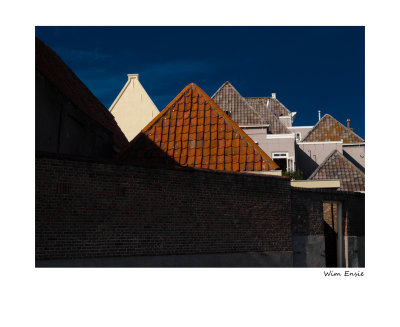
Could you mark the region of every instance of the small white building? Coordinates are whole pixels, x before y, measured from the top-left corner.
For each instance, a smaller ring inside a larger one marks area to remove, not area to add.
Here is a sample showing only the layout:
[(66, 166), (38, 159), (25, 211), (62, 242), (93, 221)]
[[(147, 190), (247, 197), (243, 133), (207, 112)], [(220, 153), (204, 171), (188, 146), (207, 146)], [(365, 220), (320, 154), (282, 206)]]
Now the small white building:
[(139, 81), (139, 74), (128, 74), (128, 80), (122, 90), (109, 108), (110, 112), (114, 117), (120, 128), (130, 142), (155, 116), (159, 115), (159, 111)]

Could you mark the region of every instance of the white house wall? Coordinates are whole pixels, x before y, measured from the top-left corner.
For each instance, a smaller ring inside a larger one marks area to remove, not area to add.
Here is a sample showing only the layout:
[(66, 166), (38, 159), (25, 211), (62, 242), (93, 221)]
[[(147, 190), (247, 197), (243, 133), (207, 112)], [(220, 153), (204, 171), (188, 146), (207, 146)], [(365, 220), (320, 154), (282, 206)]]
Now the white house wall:
[(290, 126), (292, 127), (288, 127), (289, 131), (295, 133), (300, 133), (301, 138), (300, 139), (301, 142), (304, 138), (314, 126)]
[(127, 82), (122, 90), (111, 106), (110, 110), (119, 126), (129, 141), (130, 141), (155, 117), (159, 114), (159, 111), (139, 81), (138, 74), (129, 74)]
[[(365, 168), (365, 144), (343, 144), (343, 153), (347, 158), (355, 160), (358, 164), (364, 168)], [(347, 154), (348, 156), (345, 155)], [(351, 158), (348, 157), (350, 156)]]
[(297, 166), (303, 173), (303, 178), (308, 178), (321, 163), (326, 159), (329, 154), (335, 150), (337, 150), (341, 153), (343, 153), (343, 143), (339, 142), (306, 142), (302, 143), (298, 143), (297, 154)]
[[(282, 137), (279, 137), (279, 134), (267, 134), (266, 129), (264, 128), (242, 128), (248, 136), (250, 136), (266, 154), (272, 158), (272, 154), (276, 152), (287, 152), (290, 159), (292, 157), (294, 164), (296, 160), (295, 155), (296, 155), (295, 148), (295, 138), (290, 134), (282, 134)], [(275, 137), (273, 138), (266, 138), (269, 137)]]

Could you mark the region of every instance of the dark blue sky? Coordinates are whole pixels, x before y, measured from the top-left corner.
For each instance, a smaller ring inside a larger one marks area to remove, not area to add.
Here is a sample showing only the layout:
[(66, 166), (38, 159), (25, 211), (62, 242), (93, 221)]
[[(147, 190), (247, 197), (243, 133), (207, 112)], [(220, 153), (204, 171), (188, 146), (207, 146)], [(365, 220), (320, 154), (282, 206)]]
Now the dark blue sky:
[(365, 71), (365, 54), (364, 27), (36, 27), (36, 35), (55, 51), (100, 100), (108, 108), (116, 97), (127, 80), (127, 73), (140, 73), (139, 79), (160, 111), (188, 84), (194, 82), (210, 96), (226, 81), (230, 81), (243, 96), (270, 96), (272, 92), (277, 93), (277, 97), (289, 110), (297, 112), (295, 125), (314, 125), (318, 118), (318, 109), (333, 116), (346, 126), (346, 118), (351, 118), (351, 124), (357, 134), (365, 138)]

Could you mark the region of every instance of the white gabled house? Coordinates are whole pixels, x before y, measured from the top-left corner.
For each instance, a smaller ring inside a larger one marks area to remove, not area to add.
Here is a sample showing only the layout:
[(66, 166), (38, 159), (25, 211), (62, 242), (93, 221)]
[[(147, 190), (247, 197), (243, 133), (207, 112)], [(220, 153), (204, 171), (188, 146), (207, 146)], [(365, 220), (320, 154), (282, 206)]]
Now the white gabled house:
[(123, 88), (112, 104), (109, 109), (111, 114), (114, 116), (116, 121), (128, 140), (130, 141), (155, 117), (159, 114), (159, 111), (139, 81), (139, 74), (128, 74), (128, 80)]

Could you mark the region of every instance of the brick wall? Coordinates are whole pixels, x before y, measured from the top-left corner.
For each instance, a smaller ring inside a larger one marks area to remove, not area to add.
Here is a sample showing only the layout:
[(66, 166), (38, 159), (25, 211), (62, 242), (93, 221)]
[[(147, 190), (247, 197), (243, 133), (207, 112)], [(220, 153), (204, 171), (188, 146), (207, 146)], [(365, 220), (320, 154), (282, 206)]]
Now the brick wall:
[(363, 239), (354, 241), (364, 234), (364, 194), (348, 192), (329, 191), (325, 190), (292, 188), (291, 195), (292, 224), (293, 238), (292, 242), (293, 246), (293, 265), (297, 267), (337, 267), (337, 241), (338, 237), (337, 204), (339, 200), (342, 204), (342, 224), (344, 236), (349, 236), (347, 249), (349, 261), (349, 266), (364, 266), (364, 256)]
[(293, 188), (291, 193), (292, 211), (292, 227), (293, 235), (323, 235), (324, 233), (323, 219), (321, 219), (323, 216), (323, 204), (320, 197), (311, 192), (305, 192), (302, 190), (297, 190)]
[(361, 197), (348, 197), (344, 204), (343, 215), (345, 220), (344, 227), (345, 236), (365, 236), (365, 200), (364, 195)]
[[(345, 225), (345, 217), (348, 216), (347, 225), (347, 235), (356, 236), (360, 236), (365, 235), (365, 198), (364, 194), (351, 192), (309, 189), (292, 188), (291, 194), (292, 220), (292, 229), (294, 235), (324, 235), (324, 221), (329, 228), (334, 227), (334, 231), (337, 232), (337, 208), (336, 201), (342, 201), (343, 230)], [(333, 204), (333, 226), (332, 223), (332, 217), (331, 204)]]
[(40, 259), (177, 254), (292, 251), (290, 183), (287, 178), (185, 169), (170, 169), (146, 168), (114, 163), (91, 162), (57, 156), (37, 155), (36, 162), (36, 258)]
[(324, 202), (323, 205), (323, 210), (324, 210), (323, 214), (324, 220), (325, 222), (332, 231), (336, 234), (337, 234), (338, 230), (337, 213), (337, 202)]

